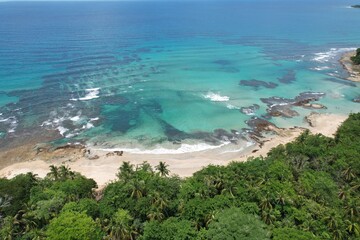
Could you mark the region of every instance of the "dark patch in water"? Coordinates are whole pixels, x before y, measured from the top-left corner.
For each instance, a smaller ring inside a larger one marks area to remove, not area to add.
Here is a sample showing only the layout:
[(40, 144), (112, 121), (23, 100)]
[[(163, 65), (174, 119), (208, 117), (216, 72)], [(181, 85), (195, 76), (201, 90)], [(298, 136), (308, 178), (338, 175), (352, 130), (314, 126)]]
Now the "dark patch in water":
[(219, 65), (223, 66), (227, 66), (232, 64), (232, 62), (228, 60), (216, 60), (214, 61), (213, 62), (213, 63)]
[(151, 48), (143, 47), (144, 48), (139, 48), (134, 51), (137, 53), (150, 53), (151, 52)]
[(341, 79), (335, 78), (325, 78), (324, 80), (326, 81), (333, 82), (348, 86), (354, 87), (358, 86), (355, 83), (351, 82), (348, 80)]
[(138, 113), (137, 109), (127, 110), (119, 109), (119, 110), (111, 112), (112, 113), (107, 113), (106, 116), (103, 116), (105, 121), (104, 123), (110, 125), (112, 130), (118, 132), (125, 133), (136, 125), (136, 120), (139, 116), (139, 111)]
[(287, 84), (291, 83), (296, 80), (296, 74), (294, 70), (289, 70), (285, 75), (280, 78), (278, 78), (278, 81), (282, 83)]
[(270, 88), (270, 89), (275, 88), (279, 85), (278, 84), (271, 82), (261, 81), (263, 80), (250, 79), (252, 80), (241, 80), (239, 84), (240, 85), (244, 86), (248, 86), (252, 87), (256, 90), (257, 90), (261, 87)]
[(160, 123), (168, 140), (168, 141), (175, 142), (181, 142), (182, 140), (190, 138), (190, 135), (176, 128), (162, 119), (158, 118), (158, 120)]
[[(318, 50), (314, 47), (306, 44), (284, 39), (265, 37), (253, 36), (244, 37), (235, 39), (229, 39), (221, 40), (220, 42), (225, 45), (238, 45), (253, 46), (262, 48), (262, 53), (269, 57), (273, 60), (302, 60), (303, 55), (309, 55)], [(291, 49), (291, 51), (288, 50)]]
[(146, 108), (145, 109), (150, 111), (152, 113), (157, 113), (159, 114), (163, 112), (162, 106), (161, 105), (158, 101), (154, 100), (152, 100), (144, 104), (142, 104), (142, 108)]
[(237, 73), (241, 71), (239, 69), (235, 67), (230, 67), (230, 66), (228, 67), (223, 67), (219, 69), (220, 71), (228, 73)]

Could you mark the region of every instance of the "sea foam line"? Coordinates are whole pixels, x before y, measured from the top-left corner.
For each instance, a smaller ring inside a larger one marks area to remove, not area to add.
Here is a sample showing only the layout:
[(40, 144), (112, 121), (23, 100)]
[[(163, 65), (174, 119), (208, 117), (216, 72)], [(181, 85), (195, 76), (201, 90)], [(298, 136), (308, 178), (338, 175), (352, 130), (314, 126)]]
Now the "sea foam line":
[(223, 147), (224, 146), (230, 144), (230, 142), (224, 142), (221, 144), (216, 146), (203, 143), (195, 144), (194, 145), (190, 144), (181, 144), (181, 146), (180, 147), (176, 149), (172, 149), (166, 148), (161, 147), (150, 150), (141, 149), (137, 148), (126, 148), (98, 149), (97, 150), (109, 152), (114, 151), (122, 151), (135, 154), (181, 154), (194, 152), (198, 152), (207, 150), (211, 150)]
[(99, 98), (100, 88), (88, 88), (90, 89), (85, 89), (86, 95), (83, 97), (77, 99), (75, 98), (69, 99), (72, 101), (76, 101), (80, 100), (81, 101), (85, 101), (93, 99)]
[(350, 51), (356, 50), (356, 48), (331, 48), (330, 50), (326, 52), (321, 52), (313, 54), (316, 56), (311, 60), (318, 62), (325, 63), (335, 58), (338, 54)]
[(212, 92), (208, 92), (208, 93), (204, 95), (203, 94), (204, 98), (209, 99), (214, 102), (225, 102), (230, 100), (231, 99), (227, 96), (222, 96), (218, 94)]

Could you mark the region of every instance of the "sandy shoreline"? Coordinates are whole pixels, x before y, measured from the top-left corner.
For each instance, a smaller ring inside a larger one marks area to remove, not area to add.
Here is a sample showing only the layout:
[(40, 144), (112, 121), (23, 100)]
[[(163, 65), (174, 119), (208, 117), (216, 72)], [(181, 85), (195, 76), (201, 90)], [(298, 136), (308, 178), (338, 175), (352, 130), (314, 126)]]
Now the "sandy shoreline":
[(354, 65), (351, 60), (350, 58), (356, 54), (356, 51), (350, 51), (352, 52), (348, 52), (342, 55), (341, 59), (339, 61), (344, 68), (349, 74), (349, 77), (347, 77), (348, 80), (356, 82), (360, 82), (360, 66), (358, 65)]
[[(294, 127), (289, 129), (277, 129), (277, 135), (271, 136), (266, 140), (261, 148), (257, 145), (250, 147), (243, 151), (236, 151), (224, 152), (222, 148), (181, 154), (134, 154), (125, 152), (121, 157), (116, 154), (108, 154), (109, 152), (93, 149), (89, 149), (92, 154), (83, 154), (84, 149), (78, 148), (60, 149), (50, 154), (46, 153), (28, 153), (30, 161), (15, 163), (0, 170), (0, 177), (10, 178), (22, 173), (31, 172), (36, 174), (40, 177), (44, 177), (49, 170), (50, 165), (58, 165), (65, 164), (73, 170), (79, 172), (87, 177), (92, 178), (101, 186), (115, 179), (119, 167), (123, 161), (129, 161), (135, 165), (146, 161), (155, 167), (161, 160), (167, 163), (172, 174), (175, 174), (184, 177), (190, 176), (195, 172), (210, 164), (215, 165), (225, 165), (233, 161), (245, 161), (250, 157), (254, 157), (265, 156), (274, 147), (280, 144), (285, 144), (292, 141), (303, 132), (305, 128)], [(319, 133), (331, 137), (336, 131), (338, 126), (348, 117), (344, 115), (330, 114), (312, 114), (306, 118), (310, 126), (306, 128), (315, 134)]]

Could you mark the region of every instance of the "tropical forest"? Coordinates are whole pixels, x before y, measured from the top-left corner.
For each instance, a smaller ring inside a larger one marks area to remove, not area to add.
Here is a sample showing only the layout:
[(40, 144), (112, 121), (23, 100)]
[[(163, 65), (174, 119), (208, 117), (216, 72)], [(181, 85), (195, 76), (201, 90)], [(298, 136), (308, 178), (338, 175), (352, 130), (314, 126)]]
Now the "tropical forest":
[(31, 173), (22, 174), (10, 179), (0, 179), (0, 239), (9, 240), (15, 239), (28, 240), (32, 239), (73, 240), (114, 239), (129, 240), (133, 239), (150, 240), (212, 239), (216, 240), (239, 239), (272, 239), (276, 240), (293, 239), (303, 240), (320, 239), (360, 239), (360, 234), (360, 113), (350, 115), (338, 130), (334, 138), (311, 134), (307, 130), (293, 142), (273, 148), (266, 157), (261, 157), (242, 162), (232, 162), (225, 166), (209, 166), (187, 178), (181, 178), (170, 173), (164, 161), (153, 167), (146, 162), (135, 166), (125, 161), (119, 168), (116, 181), (111, 182), (104, 189), (98, 189), (95, 181), (87, 178), (73, 171), (65, 165), (59, 167), (51, 166), (46, 178), (40, 178)]

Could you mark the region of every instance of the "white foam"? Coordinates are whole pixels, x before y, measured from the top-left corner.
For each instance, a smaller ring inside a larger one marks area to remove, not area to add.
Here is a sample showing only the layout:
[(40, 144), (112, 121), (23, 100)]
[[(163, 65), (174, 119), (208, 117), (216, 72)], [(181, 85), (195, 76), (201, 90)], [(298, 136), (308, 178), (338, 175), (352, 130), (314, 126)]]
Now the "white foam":
[(4, 119), (0, 119), (0, 122), (6, 122), (10, 119), (8, 118)]
[(76, 122), (80, 120), (80, 116), (73, 116), (75, 117), (71, 117), (70, 120), (74, 122)]
[(207, 144), (205, 143), (193, 144), (195, 145), (189, 144), (181, 144), (179, 148), (173, 149), (165, 148), (161, 147), (150, 150), (141, 149), (137, 148), (124, 148), (104, 149), (97, 149), (99, 150), (108, 152), (115, 151), (122, 151), (135, 154), (157, 154), (155, 155), (164, 154), (180, 154), (210, 150), (220, 148), (226, 145), (230, 144), (230, 142), (225, 142), (221, 144), (216, 146)]
[(68, 129), (61, 126), (58, 126), (57, 129), (62, 136), (64, 136), (64, 135), (68, 130)]
[(212, 92), (208, 92), (206, 95), (202, 95), (205, 97), (203, 98), (209, 99), (214, 102), (225, 102), (230, 100), (231, 99), (227, 96), (222, 96), (218, 94)]
[(93, 99), (99, 98), (100, 88), (88, 88), (90, 89), (85, 89), (86, 95), (83, 97), (77, 99), (75, 98), (69, 99), (72, 101), (76, 101), (80, 100), (81, 101), (85, 101)]
[(243, 109), (242, 112), (247, 115), (255, 115), (255, 114), (254, 110), (250, 109)]
[(221, 152), (223, 154), (228, 153), (232, 153), (241, 152), (245, 150), (245, 149), (254, 145), (256, 144), (253, 142), (247, 142), (245, 146), (237, 149), (230, 150), (226, 150)]
[(233, 109), (238, 109), (239, 111), (240, 108), (236, 106), (229, 104), (226, 105), (227, 108), (232, 110)]
[(330, 50), (326, 52), (321, 52), (313, 54), (316, 56), (311, 60), (318, 62), (325, 63), (333, 59), (341, 53), (345, 53), (344, 52), (356, 50), (356, 48), (331, 48)]
[(94, 117), (96, 118), (90, 118), (90, 121), (95, 121), (99, 120), (99, 117)]
[(87, 123), (84, 127), (87, 129), (93, 128), (95, 126), (91, 123)]
[(8, 133), (12, 133), (15, 132), (16, 128), (17, 128), (18, 124), (16, 117), (12, 116), (13, 117), (4, 118), (0, 119), (0, 123), (4, 123), (8, 125), (9, 129), (7, 131)]
[(321, 66), (323, 67), (320, 66), (318, 67), (311, 68), (313, 69), (311, 70), (321, 71), (326, 70), (331, 68), (327, 66)]

